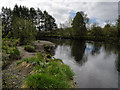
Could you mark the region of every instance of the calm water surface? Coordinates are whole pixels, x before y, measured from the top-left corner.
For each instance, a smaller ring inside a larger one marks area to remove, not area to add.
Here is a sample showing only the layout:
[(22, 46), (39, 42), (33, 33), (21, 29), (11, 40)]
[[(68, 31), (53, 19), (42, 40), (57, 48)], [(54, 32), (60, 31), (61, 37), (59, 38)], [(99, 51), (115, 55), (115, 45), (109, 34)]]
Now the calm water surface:
[(119, 68), (118, 63), (120, 64), (120, 50), (118, 46), (116, 45), (104, 44), (96, 42), (88, 42), (72, 40), (54, 40), (56, 41), (52, 41), (57, 44), (56, 45), (55, 53), (54, 57), (58, 58), (63, 60), (63, 62), (71, 67), (75, 74), (75, 80), (77, 84), (76, 85), (77, 87), (82, 88), (118, 88), (118, 77), (119, 77), (117, 69)]

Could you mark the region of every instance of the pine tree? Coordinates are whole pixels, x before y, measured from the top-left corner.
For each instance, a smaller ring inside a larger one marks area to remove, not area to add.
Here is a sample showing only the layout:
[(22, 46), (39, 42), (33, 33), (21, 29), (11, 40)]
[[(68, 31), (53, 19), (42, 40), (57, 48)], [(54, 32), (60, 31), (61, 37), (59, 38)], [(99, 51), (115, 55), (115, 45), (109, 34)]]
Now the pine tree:
[(117, 26), (118, 32), (118, 36), (120, 39), (120, 15), (117, 21)]
[(81, 37), (86, 35), (86, 31), (87, 31), (85, 24), (84, 19), (80, 12), (77, 12), (75, 18), (73, 20), (72, 24), (73, 32), (73, 36), (80, 36)]
[(57, 28), (57, 26), (55, 22), (55, 19), (50, 15), (49, 15), (47, 11), (44, 11), (44, 17), (43, 15), (44, 25), (43, 23), (44, 27), (44, 30), (49, 31), (47, 30), (52, 30), (56, 28)]
[(1, 15), (2, 21), (2, 37), (4, 37), (11, 31), (11, 27), (12, 17), (12, 12), (10, 8), (6, 8), (2, 7), (2, 11)]

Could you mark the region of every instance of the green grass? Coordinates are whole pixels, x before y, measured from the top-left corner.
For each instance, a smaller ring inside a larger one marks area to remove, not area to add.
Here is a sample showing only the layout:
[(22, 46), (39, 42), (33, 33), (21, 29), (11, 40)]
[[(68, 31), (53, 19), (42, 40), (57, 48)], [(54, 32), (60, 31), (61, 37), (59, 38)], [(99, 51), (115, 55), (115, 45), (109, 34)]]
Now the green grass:
[(58, 59), (50, 59), (50, 61), (48, 62), (46, 62), (46, 58), (45, 56), (47, 55), (43, 55), (43, 54), (39, 52), (36, 56), (29, 58), (24, 59), (18, 62), (17, 64), (19, 64), (25, 61), (32, 64), (33, 66), (33, 72), (34, 72), (33, 74), (28, 76), (25, 80), (24, 83), (27, 89), (28, 88), (49, 88), (47, 89), (52, 88), (71, 88), (71, 83), (70, 83), (73, 78), (74, 73), (72, 71), (69, 66), (66, 65), (62, 63), (62, 60)]
[(24, 47), (24, 51), (25, 50), (29, 52), (35, 52), (35, 46), (31, 45), (25, 45)]
[(51, 75), (48, 73), (39, 73), (31, 75), (26, 78), (27, 87), (30, 88), (48, 88), (46, 89), (55, 88), (70, 88), (71, 87), (69, 83), (68, 85), (68, 82), (64, 81), (61, 79), (60, 80), (61, 76), (59, 75), (58, 75), (55, 77)]

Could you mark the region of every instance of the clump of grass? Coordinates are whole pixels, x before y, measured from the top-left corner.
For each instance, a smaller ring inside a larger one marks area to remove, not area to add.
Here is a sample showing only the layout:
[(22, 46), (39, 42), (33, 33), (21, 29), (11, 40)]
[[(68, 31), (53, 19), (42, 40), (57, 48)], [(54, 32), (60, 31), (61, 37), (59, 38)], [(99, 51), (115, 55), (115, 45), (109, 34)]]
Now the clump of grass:
[(26, 78), (26, 82), (24, 83), (27, 83), (27, 88), (44, 88), (48, 89), (53, 88), (70, 88), (71, 87), (70, 84), (67, 84), (69, 83), (64, 81), (60, 79), (59, 80), (59, 76), (53, 77), (55, 76), (50, 75), (47, 73), (39, 73), (31, 75)]
[[(44, 59), (46, 59), (46, 54), (45, 56), (40, 52), (34, 57), (32, 57), (28, 59), (26, 59), (22, 60), (25, 61), (34, 65), (33, 70), (34, 74), (29, 76), (26, 78), (24, 83), (26, 87), (24, 88), (48, 88), (46, 89), (53, 88), (71, 88), (71, 83), (70, 83), (73, 78), (74, 73), (72, 71), (69, 66), (63, 64), (60, 59), (54, 59), (50, 58), (52, 59), (48, 62)], [(22, 61), (20, 62), (19, 63), (23, 62)]]
[(64, 62), (60, 59), (53, 58), (55, 59), (53, 60), (59, 62), (63, 63)]
[(28, 59), (29, 58), (25, 58), (21, 60), (16, 63), (18, 65), (22, 63), (23, 62), (27, 61)]
[(29, 52), (35, 52), (35, 46), (31, 45), (25, 45), (24, 47), (24, 51), (25, 50)]
[(38, 43), (40, 43), (40, 40), (37, 40)]

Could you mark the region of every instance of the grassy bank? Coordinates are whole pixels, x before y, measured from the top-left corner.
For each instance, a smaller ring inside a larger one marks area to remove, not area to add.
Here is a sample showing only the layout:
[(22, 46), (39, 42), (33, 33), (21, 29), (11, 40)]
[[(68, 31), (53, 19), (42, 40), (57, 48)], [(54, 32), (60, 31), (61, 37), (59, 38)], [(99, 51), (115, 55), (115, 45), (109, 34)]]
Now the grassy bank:
[(35, 56), (30, 58), (26, 58), (18, 62), (17, 63), (18, 66), (23, 65), (21, 64), (25, 63), (32, 66), (32, 70), (33, 69), (31, 73), (28, 77), (26, 77), (25, 81), (23, 83), (22, 88), (48, 88), (46, 89), (53, 88), (72, 88), (74, 87), (73, 83), (70, 82), (73, 81), (73, 77), (74, 73), (71, 71), (70, 67), (64, 64), (63, 64), (62, 60), (53, 58), (49, 55), (50, 54), (46, 55), (44, 53), (44, 55), (40, 52), (38, 52)]
[[(34, 45), (28, 45), (20, 46), (19, 44), (19, 40), (17, 39), (12, 39), (4, 38), (2, 42), (2, 49), (3, 53), (2, 58), (3, 66), (3, 88), (8, 88), (6, 87), (12, 88), (16, 87), (23, 88), (48, 88), (46, 89), (55, 88), (74, 88), (75, 86), (73, 82), (73, 78), (74, 74), (70, 68), (70, 67), (66, 65), (61, 61), (63, 60), (53, 58), (50, 54), (49, 54), (52, 49), (52, 43), (47, 41), (35, 41)], [(13, 76), (14, 74), (15, 78)], [(17, 79), (18, 81), (15, 80)], [(35, 55), (32, 55), (33, 54)], [(18, 75), (19, 74), (21, 75)], [(19, 81), (21, 82), (18, 82)]]

